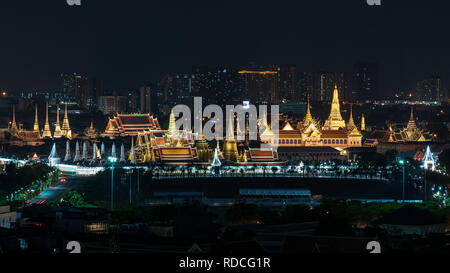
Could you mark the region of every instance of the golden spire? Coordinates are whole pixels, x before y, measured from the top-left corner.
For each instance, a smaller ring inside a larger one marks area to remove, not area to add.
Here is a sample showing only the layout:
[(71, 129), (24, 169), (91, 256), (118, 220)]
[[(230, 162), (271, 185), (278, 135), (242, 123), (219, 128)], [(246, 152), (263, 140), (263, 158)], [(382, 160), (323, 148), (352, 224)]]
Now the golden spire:
[(67, 102), (65, 105), (65, 112), (62, 127), (62, 135), (68, 138), (71, 138), (71, 131), (68, 118), (67, 107)]
[(48, 114), (48, 101), (46, 104), (46, 121), (44, 126), (44, 130), (43, 133), (42, 138), (52, 138), (52, 136), (49, 123)]
[(18, 129), (15, 116), (15, 105), (13, 105), (13, 120), (11, 126), (11, 130), (15, 132), (18, 130)]
[(35, 112), (35, 121), (33, 131), (38, 132), (39, 132), (38, 114), (38, 107), (36, 103)]
[(339, 130), (340, 128), (344, 128), (346, 127), (345, 122), (342, 117), (340, 111), (339, 92), (336, 84), (334, 89), (332, 102), (330, 115), (328, 119), (325, 122), (324, 126), (324, 130)]
[(356, 127), (355, 123), (354, 122), (352, 111), (352, 106), (351, 104), (351, 109), (350, 114), (349, 121), (347, 125), (347, 129), (350, 130), (351, 130), (355, 127)]
[(128, 160), (131, 161), (133, 157), (134, 140), (133, 135), (132, 138), (131, 147), (129, 155)]
[(408, 123), (407, 128), (406, 130), (409, 131), (413, 131), (417, 130), (417, 125), (416, 125), (414, 116), (413, 107), (411, 107), (411, 110), (410, 119)]
[(365, 117), (363, 113), (361, 120), (361, 131), (365, 131), (366, 130)]
[(54, 134), (54, 138), (60, 138), (62, 137), (62, 133), (60, 125), (59, 112), (59, 105), (58, 103), (56, 108), (57, 112), (57, 118), (55, 128)]
[(178, 136), (178, 131), (177, 133), (175, 122), (176, 122), (175, 117), (173, 113), (173, 111), (172, 110), (170, 116), (169, 121), (168, 134), (169, 138), (177, 138)]

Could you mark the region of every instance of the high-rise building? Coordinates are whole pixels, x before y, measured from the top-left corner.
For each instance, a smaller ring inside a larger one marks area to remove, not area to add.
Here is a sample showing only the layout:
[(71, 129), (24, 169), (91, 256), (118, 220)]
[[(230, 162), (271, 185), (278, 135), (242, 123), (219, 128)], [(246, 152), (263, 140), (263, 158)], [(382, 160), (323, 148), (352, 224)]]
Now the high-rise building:
[(205, 104), (217, 104), (223, 106), (229, 104), (240, 104), (247, 97), (244, 91), (244, 87), (243, 82), (238, 73), (238, 69), (228, 66), (211, 68), (206, 66), (198, 66), (192, 68), (192, 88), (191, 92), (193, 96), (202, 96)]
[(251, 100), (260, 103), (279, 103), (280, 101), (279, 73), (278, 68), (273, 66), (263, 67), (251, 66), (250, 68), (243, 69), (238, 72), (241, 76), (244, 84), (244, 89)]
[(373, 100), (379, 96), (379, 82), (380, 78), (379, 71), (379, 67), (377, 63), (365, 62), (358, 62), (354, 65), (353, 78), (353, 85), (351, 89), (351, 99), (356, 101), (357, 100), (364, 101), (369, 100)]
[(79, 107), (87, 109), (95, 108), (97, 107), (98, 99), (103, 93), (103, 81), (96, 78), (90, 78), (72, 73), (74, 74), (61, 74), (63, 94), (65, 94), (72, 99), (65, 99), (66, 102), (72, 102), (76, 103)]
[(139, 103), (140, 107), (139, 108), (141, 113), (151, 113), (152, 109), (151, 104), (152, 103), (151, 96), (151, 88), (149, 85), (145, 85), (147, 86), (140, 87), (139, 94)]
[(285, 66), (278, 66), (279, 76), (280, 100), (284, 102), (297, 102), (304, 101), (304, 96), (302, 96), (299, 84), (299, 74), (297, 71), (296, 67), (291, 65)]
[[(336, 85), (339, 90), (341, 90), (341, 94), (345, 94), (347, 88), (345, 78), (345, 74), (341, 72), (313, 72), (312, 75), (312, 89), (311, 100), (318, 102), (327, 102), (332, 100), (334, 91)], [(345, 95), (342, 95), (341, 99), (346, 99)]]
[(443, 92), (443, 91), (441, 79), (442, 78), (434, 76), (424, 80), (418, 81), (415, 90), (415, 95), (416, 99), (427, 101), (441, 101), (445, 99), (445, 92)]
[(118, 95), (116, 91), (113, 91), (111, 95), (104, 95), (99, 97), (98, 104), (98, 110), (102, 112), (104, 115), (120, 113), (125, 113), (127, 109), (127, 97), (125, 96)]

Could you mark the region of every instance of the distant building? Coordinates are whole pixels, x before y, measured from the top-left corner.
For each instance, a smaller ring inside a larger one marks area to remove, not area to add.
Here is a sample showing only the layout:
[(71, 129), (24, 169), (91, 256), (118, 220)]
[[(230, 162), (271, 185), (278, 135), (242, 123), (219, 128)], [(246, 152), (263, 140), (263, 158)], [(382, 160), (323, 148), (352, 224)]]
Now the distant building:
[(115, 91), (113, 94), (108, 96), (101, 96), (99, 97), (98, 106), (98, 110), (102, 112), (103, 114), (107, 115), (116, 113), (125, 112), (127, 111), (127, 97), (118, 95)]
[(346, 85), (345, 74), (340, 72), (314, 72), (311, 79), (312, 81), (312, 88), (311, 92), (310, 97), (312, 101), (321, 102), (327, 102), (332, 100), (334, 88), (337, 84), (337, 88), (341, 91), (341, 99), (345, 99)]
[(70, 74), (65, 74), (61, 74), (62, 86), (63, 94), (73, 97), (78, 106), (82, 108), (87, 109), (96, 108), (98, 101), (99, 97), (103, 94), (103, 81), (96, 78), (90, 78), (85, 76), (77, 75), (76, 73)]
[(416, 99), (426, 101), (437, 101), (442, 102), (445, 98), (445, 93), (442, 86), (442, 82), (440, 77), (430, 77), (429, 79), (425, 79), (417, 82), (417, 84), (415, 90), (415, 95)]
[(244, 89), (249, 98), (254, 101), (258, 103), (280, 103), (279, 83), (278, 78), (279, 78), (279, 74), (277, 70), (264, 68), (258, 68), (256, 69), (252, 68), (250, 69), (245, 69), (238, 72), (242, 79), (244, 83)]
[(373, 100), (379, 96), (379, 84), (380, 78), (379, 71), (379, 67), (377, 63), (365, 62), (359, 62), (354, 65), (353, 78), (353, 85), (351, 89), (351, 99), (356, 101), (357, 100), (364, 101), (369, 100)]
[(432, 137), (429, 132), (427, 132), (417, 127), (414, 116), (413, 108), (411, 108), (411, 112), (410, 119), (406, 127), (400, 130), (395, 130), (391, 127), (387, 130), (376, 130), (371, 133), (366, 139), (363, 146), (370, 147), (375, 147), (382, 143), (397, 143), (420, 142), (424, 142), (431, 141)]

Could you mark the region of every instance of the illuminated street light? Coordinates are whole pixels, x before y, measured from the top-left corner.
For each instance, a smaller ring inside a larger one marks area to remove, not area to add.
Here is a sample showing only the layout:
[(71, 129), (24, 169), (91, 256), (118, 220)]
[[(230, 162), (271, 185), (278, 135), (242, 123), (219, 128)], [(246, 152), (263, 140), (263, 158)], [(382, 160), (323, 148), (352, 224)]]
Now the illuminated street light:
[(113, 209), (114, 194), (113, 191), (113, 181), (114, 175), (113, 177), (114, 169), (114, 163), (117, 162), (118, 158), (116, 157), (110, 156), (107, 158), (110, 163), (111, 163), (111, 206), (111, 212)]

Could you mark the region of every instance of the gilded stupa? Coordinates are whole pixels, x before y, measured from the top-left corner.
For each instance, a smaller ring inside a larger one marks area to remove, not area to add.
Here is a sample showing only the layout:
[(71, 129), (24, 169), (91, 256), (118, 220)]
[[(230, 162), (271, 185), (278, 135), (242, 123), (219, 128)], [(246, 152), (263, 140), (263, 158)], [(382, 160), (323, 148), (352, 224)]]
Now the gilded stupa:
[(53, 137), (56, 138), (61, 138), (63, 135), (60, 125), (59, 112), (59, 106), (58, 104), (56, 108), (57, 112), (57, 118), (56, 122), (55, 129)]
[(234, 135), (233, 125), (234, 119), (234, 115), (232, 112), (228, 118), (228, 120), (226, 138), (225, 138), (223, 146), (223, 154), (225, 159), (229, 161), (238, 162), (239, 162), (239, 155), (237, 147), (237, 144)]
[(42, 136), (42, 138), (52, 138), (52, 135), (49, 123), (48, 114), (48, 101), (46, 104), (46, 121), (44, 126), (44, 130)]
[(213, 151), (209, 146), (204, 136), (202, 126), (200, 126), (200, 138), (196, 143), (196, 145), (198, 153), (199, 161), (204, 162), (208, 162), (212, 159), (213, 155)]
[(40, 131), (38, 119), (38, 110), (37, 105), (36, 103), (35, 112), (35, 122), (33, 127), (33, 131), (39, 133), (40, 135)]
[(65, 112), (62, 126), (61, 131), (62, 135), (69, 139), (72, 139), (72, 132), (70, 128), (68, 117), (67, 108), (67, 104), (65, 104)]
[(15, 117), (15, 106), (13, 106), (13, 119), (11, 124), (10, 131), (11, 135), (16, 136), (18, 132), (18, 128)]
[(335, 85), (332, 102), (330, 115), (328, 119), (324, 122), (323, 130), (335, 130), (344, 129), (346, 128), (346, 124), (341, 115), (340, 109), (339, 96), (339, 92), (337, 86), (338, 85)]

